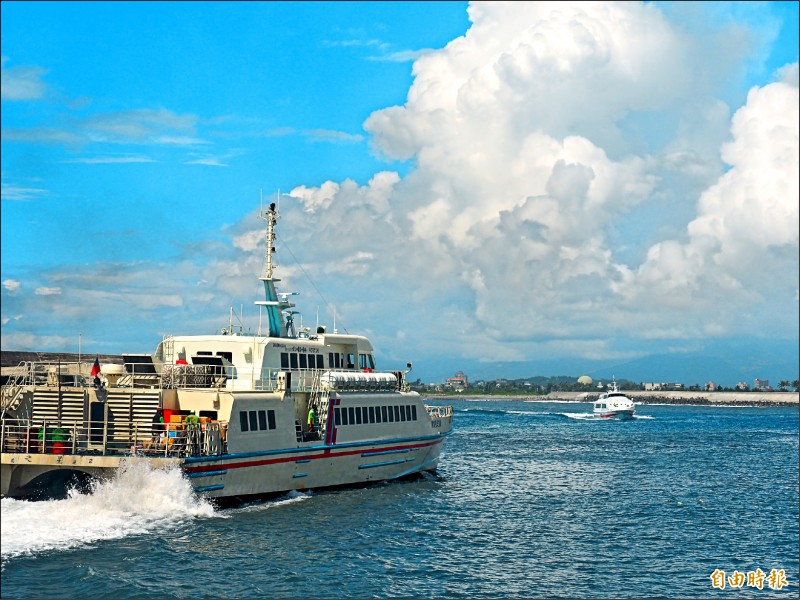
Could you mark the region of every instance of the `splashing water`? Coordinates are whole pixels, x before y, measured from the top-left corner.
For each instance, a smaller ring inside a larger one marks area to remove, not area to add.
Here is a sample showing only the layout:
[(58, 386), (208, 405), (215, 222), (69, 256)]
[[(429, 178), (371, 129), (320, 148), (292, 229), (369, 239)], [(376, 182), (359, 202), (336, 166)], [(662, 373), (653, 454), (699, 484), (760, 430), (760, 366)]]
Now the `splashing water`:
[(90, 493), (83, 494), (71, 489), (68, 498), (61, 500), (30, 502), (5, 498), (0, 504), (0, 514), (3, 524), (0, 536), (3, 562), (16, 556), (29, 555), (48, 550), (64, 550), (102, 540), (115, 539), (161, 529), (175, 527), (187, 519), (226, 516), (215, 511), (209, 502), (196, 496), (179, 468), (155, 469), (142, 461), (130, 461), (122, 465), (111, 479), (93, 481)]

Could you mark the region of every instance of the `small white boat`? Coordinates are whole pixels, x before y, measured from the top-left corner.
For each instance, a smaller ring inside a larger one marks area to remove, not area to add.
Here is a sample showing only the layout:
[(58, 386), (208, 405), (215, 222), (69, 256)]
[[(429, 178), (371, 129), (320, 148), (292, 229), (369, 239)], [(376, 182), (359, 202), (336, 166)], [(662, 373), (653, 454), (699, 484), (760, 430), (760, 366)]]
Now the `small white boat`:
[(634, 417), (635, 407), (634, 402), (621, 391), (618, 388), (616, 381), (612, 380), (607, 391), (603, 392), (594, 403), (593, 412), (596, 418), (611, 419), (631, 419)]

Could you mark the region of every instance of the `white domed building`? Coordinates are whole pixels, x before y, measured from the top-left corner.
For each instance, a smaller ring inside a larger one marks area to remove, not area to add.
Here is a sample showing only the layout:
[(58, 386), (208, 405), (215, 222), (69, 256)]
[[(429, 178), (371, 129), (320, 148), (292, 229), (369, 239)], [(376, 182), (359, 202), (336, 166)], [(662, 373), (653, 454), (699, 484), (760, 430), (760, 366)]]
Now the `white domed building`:
[(593, 379), (587, 375), (583, 375), (577, 379), (577, 383), (581, 385), (591, 386), (593, 383)]

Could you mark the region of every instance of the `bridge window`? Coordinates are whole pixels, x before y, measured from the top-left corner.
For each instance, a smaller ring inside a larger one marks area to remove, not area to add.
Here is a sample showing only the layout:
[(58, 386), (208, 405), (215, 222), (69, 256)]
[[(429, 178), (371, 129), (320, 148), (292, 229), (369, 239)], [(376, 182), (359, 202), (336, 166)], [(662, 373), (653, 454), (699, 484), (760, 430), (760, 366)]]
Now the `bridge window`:
[(290, 365), (291, 369), (297, 369), (298, 367), (298, 354), (296, 353), (291, 353), (290, 356)]
[(289, 354), (285, 352), (281, 352), (281, 368), (284, 369), (288, 369), (289, 367)]
[(416, 405), (411, 405), (412, 419), (412, 420), (416, 421), (417, 420), (417, 416)]
[(306, 369), (308, 368), (307, 355), (303, 353), (299, 354), (299, 365), (300, 369)]

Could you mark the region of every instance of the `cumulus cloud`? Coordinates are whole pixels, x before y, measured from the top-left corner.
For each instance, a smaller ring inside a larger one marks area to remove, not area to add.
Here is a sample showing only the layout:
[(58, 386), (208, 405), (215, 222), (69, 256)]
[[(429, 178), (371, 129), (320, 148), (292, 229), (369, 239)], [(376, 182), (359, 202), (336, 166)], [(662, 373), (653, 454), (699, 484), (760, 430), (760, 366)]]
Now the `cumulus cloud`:
[[(765, 274), (781, 300), (785, 291), (775, 280), (797, 272), (797, 103), (796, 68), (786, 66), (779, 82), (753, 90), (734, 118), (723, 100), (714, 96), (708, 72), (717, 82), (732, 74), (730, 55), (696, 52), (711, 43), (670, 24), (655, 5), (634, 3), (472, 3), (468, 8), (472, 26), (466, 35), (416, 61), (407, 103), (374, 112), (364, 124), (378, 153), (393, 159), (414, 159), (415, 168), (404, 178), (388, 173), (362, 187), (350, 181), (294, 189), (290, 196), (298, 200), (320, 246), (334, 245), (342, 265), (359, 252), (368, 252), (372, 272), (399, 278), (411, 288), (433, 290), (416, 316), (465, 342), (477, 333), (521, 359), (542, 340), (562, 340), (556, 349), (592, 353), (576, 339), (603, 340), (610, 334), (642, 338), (683, 339), (730, 334), (743, 325), (737, 314), (770, 300), (760, 292)], [(716, 41), (733, 47), (738, 33), (732, 28), (715, 32)], [(397, 284), (398, 305), (421, 296)], [(680, 237), (658, 239), (664, 223)], [(336, 270), (322, 259), (317, 266), (332, 273)], [(749, 323), (754, 333), (764, 324)]]

